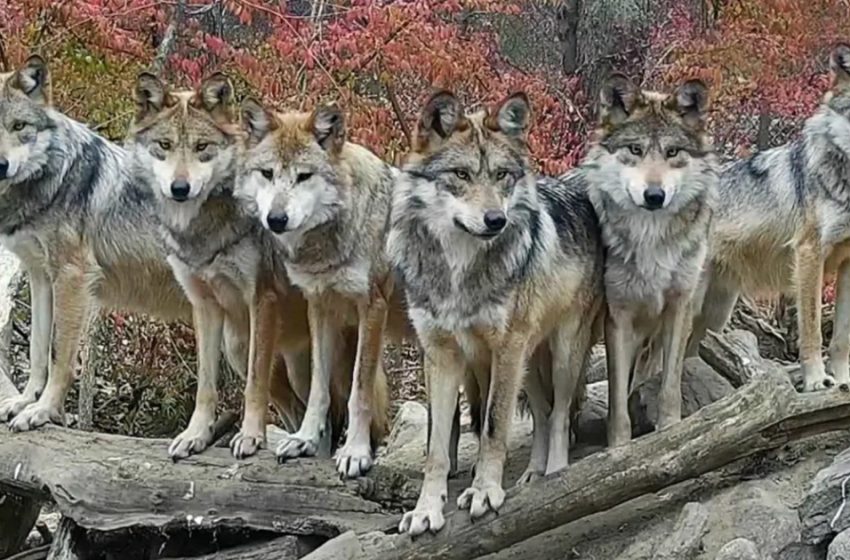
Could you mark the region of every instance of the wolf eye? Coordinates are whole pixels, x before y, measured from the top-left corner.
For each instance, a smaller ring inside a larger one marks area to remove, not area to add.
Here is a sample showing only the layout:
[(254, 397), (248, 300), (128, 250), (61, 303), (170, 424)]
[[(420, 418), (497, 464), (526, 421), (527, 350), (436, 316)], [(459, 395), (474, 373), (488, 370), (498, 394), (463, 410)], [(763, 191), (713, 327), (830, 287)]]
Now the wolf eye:
[(168, 151), (171, 149), (172, 145), (170, 141), (166, 140), (161, 140), (157, 142), (159, 146), (162, 150)]
[(300, 183), (309, 180), (313, 175), (313, 173), (309, 173), (305, 172), (306, 173), (299, 173), (296, 177), (296, 183)]
[(26, 127), (26, 123), (22, 121), (18, 121), (13, 124), (12, 129), (13, 131), (17, 132), (21, 131)]
[(666, 153), (666, 158), (674, 158), (680, 153), (681, 149), (674, 147), (670, 147), (672, 148), (667, 148)]
[(643, 149), (641, 145), (637, 144), (632, 144), (628, 146), (630, 153), (638, 157), (642, 156), (643, 154)]
[(504, 170), (499, 170), (496, 174), (496, 179), (497, 181), (501, 181), (505, 179), (509, 175), (508, 171), (503, 169)]
[(270, 181), (273, 179), (273, 171), (270, 169), (261, 169), (260, 172), (264, 178)]
[(461, 169), (457, 169), (453, 170), (453, 172), (458, 178), (464, 181), (469, 181), (471, 178), (469, 172), (465, 170)]
[(200, 142), (196, 144), (195, 148), (196, 152), (202, 152), (206, 150), (210, 143)]

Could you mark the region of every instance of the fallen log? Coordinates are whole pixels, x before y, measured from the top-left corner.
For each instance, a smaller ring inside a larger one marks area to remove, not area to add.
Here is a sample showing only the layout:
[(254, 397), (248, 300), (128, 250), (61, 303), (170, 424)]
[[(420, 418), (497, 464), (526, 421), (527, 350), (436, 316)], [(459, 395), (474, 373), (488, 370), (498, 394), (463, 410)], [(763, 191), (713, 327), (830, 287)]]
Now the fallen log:
[(700, 347), (699, 356), (711, 367), (730, 382), (734, 388), (738, 388), (749, 382), (763, 367), (759, 365), (763, 359), (759, 354), (757, 338), (749, 331), (736, 330), (729, 333), (719, 334), (713, 331), (707, 331)]
[(577, 462), (565, 471), (524, 487), (511, 490), (500, 512), (471, 523), (467, 511), (449, 513), (445, 527), (436, 535), (425, 535), (415, 540), (406, 535), (395, 535), (364, 546), (363, 558), (382, 560), (399, 559), (469, 559), (491, 553), (557, 527), (610, 508), (640, 496), (701, 475), (742, 458), (779, 447), (791, 441), (825, 432), (850, 429), (850, 394), (839, 391), (811, 394), (798, 394), (785, 373), (768, 362), (763, 362), (751, 382), (734, 394), (704, 408), (669, 429), (640, 438), (626, 446), (599, 453)]
[(26, 539), (36, 522), (41, 509), (41, 502), (35, 499), (16, 495), (0, 493), (0, 543), (0, 558), (5, 558), (18, 552), (22, 547)]
[[(164, 538), (172, 547), (184, 537), (187, 543), (205, 533), (214, 534), (219, 544), (231, 536), (232, 545), (251, 542), (249, 536), (302, 535), (320, 538), (316, 545), (349, 530), (362, 532), (395, 526), (398, 515), (363, 497), (360, 493), (379, 492), (380, 482), (341, 482), (331, 460), (304, 460), (278, 465), (270, 451), (263, 451), (254, 458), (237, 462), (227, 449), (215, 448), (175, 464), (166, 457), (167, 442), (77, 431), (50, 425), (33, 432), (16, 434), (0, 426), (0, 491), (35, 500), (53, 500), (62, 516), (95, 536), (100, 546), (127, 540), (129, 534), (139, 549), (146, 536)], [(180, 549), (170, 550), (172, 556), (181, 556)], [(192, 548), (194, 554), (207, 552)]]

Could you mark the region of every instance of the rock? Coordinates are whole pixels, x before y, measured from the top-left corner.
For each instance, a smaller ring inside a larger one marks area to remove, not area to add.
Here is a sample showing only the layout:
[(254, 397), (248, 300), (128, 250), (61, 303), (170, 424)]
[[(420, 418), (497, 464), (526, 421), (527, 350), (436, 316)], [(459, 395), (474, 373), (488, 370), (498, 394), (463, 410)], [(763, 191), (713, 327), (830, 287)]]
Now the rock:
[(726, 543), (739, 538), (751, 540), (766, 559), (773, 559), (790, 546), (800, 542), (801, 524), (796, 511), (784, 503), (781, 498), (782, 487), (771, 480), (756, 480), (743, 482), (724, 491), (712, 500), (711, 509), (710, 529), (703, 539), (706, 551), (717, 551)]
[(743, 538), (739, 538), (731, 541), (722, 547), (716, 556), (714, 560), (763, 560), (764, 557), (760, 554), (758, 548), (752, 541)]
[(696, 502), (690, 502), (684, 506), (672, 530), (660, 534), (665, 536), (659, 544), (656, 531), (641, 531), (625, 551), (618, 556), (618, 560), (678, 560), (695, 558), (700, 548), (702, 538), (706, 531), (709, 517), (709, 510), (701, 504)]
[(606, 353), (604, 344), (600, 344), (593, 347), (586, 375), (586, 383), (591, 384), (607, 380), (607, 374)]
[(842, 493), (850, 502), (850, 448), (835, 456), (831, 465), (819, 471), (812, 482), (800, 508), (800, 516), (803, 526), (803, 541), (808, 544), (818, 544), (828, 540), (833, 534), (843, 532), (850, 527), (850, 505), (842, 497)]
[(825, 547), (822, 546), (808, 545), (800, 543), (794, 543), (781, 551), (775, 560), (823, 560), (827, 554)]
[(850, 560), (850, 530), (845, 530), (837, 535), (829, 546), (828, 551), (827, 560)]
[[(685, 360), (682, 378), (682, 413), (684, 418), (700, 409), (732, 393), (735, 389), (727, 380), (716, 372), (700, 358), (690, 358)], [(660, 375), (654, 375), (635, 388), (629, 400), (629, 408), (635, 435), (640, 435), (653, 431), (658, 413), (658, 396), (661, 380)]]
[(586, 393), (586, 400), (578, 416), (575, 430), (577, 443), (591, 445), (606, 445), (607, 439), (608, 381), (603, 381), (587, 384)]
[(12, 314), (14, 302), (14, 295), (22, 274), (22, 265), (16, 257), (4, 248), (0, 246), (0, 400), (9, 397), (17, 396), (18, 392), (8, 376), (10, 369), (10, 365), (8, 361), (12, 322)]
[(386, 444), (386, 452), (389, 454), (422, 437), (423, 433), (427, 434), (428, 413), (427, 408), (420, 403), (415, 401), (408, 401), (403, 403), (399, 409), (397, 414)]

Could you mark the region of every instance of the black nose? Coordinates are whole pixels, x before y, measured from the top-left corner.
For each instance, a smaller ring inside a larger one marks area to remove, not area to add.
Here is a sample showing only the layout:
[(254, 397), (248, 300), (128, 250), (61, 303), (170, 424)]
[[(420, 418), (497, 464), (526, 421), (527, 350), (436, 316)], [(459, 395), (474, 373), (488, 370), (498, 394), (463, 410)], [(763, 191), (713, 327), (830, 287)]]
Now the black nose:
[(189, 182), (183, 179), (178, 179), (173, 181), (170, 187), (171, 193), (174, 200), (181, 202), (187, 200), (190, 192), (190, 186)]
[(267, 218), (267, 223), (270, 230), (276, 234), (280, 234), (286, 231), (286, 227), (288, 223), (288, 215), (284, 213), (282, 214), (269, 215)]
[(4, 158), (0, 158), (0, 179), (5, 179), (7, 176), (9, 165), (8, 160)]
[(644, 199), (646, 203), (646, 207), (649, 209), (658, 209), (662, 207), (665, 199), (665, 192), (660, 186), (652, 185), (647, 188), (644, 192)]
[(500, 210), (487, 210), (484, 215), (484, 224), (490, 232), (499, 232), (507, 225), (507, 219), (505, 213)]

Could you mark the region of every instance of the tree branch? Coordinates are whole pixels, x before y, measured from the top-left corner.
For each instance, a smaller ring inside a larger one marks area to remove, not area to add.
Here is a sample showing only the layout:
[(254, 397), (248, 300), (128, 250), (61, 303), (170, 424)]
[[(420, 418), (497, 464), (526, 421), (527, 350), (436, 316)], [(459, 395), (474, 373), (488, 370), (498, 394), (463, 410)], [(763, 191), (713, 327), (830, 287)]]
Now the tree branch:
[(162, 74), (167, 59), (173, 48), (179, 28), (185, 15), (186, 0), (178, 0), (173, 12), (172, 17), (166, 29), (152, 64), (152, 71), (158, 75)]

